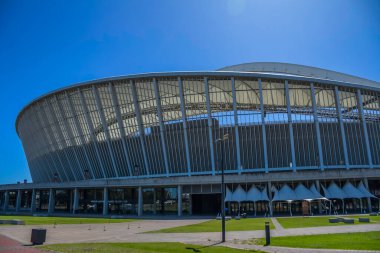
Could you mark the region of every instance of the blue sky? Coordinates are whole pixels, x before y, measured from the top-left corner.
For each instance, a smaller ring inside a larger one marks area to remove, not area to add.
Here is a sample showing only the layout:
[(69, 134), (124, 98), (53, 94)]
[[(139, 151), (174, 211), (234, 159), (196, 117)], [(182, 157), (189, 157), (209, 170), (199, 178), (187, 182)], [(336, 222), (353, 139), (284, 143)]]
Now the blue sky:
[(336, 0), (268, 1), (221, 0), (163, 1), (146, 0), (126, 1), (109, 0), (105, 1), (32, 1), (0, 0), (0, 9), (0, 113), (1, 117), (0, 132), (0, 184), (30, 179), (26, 160), (14, 126), (18, 112), (31, 100), (52, 90), (78, 82), (104, 77), (146, 72), (188, 70), (212, 70), (229, 65), (258, 61), (274, 61), (295, 63), (330, 69), (380, 81), (380, 0)]

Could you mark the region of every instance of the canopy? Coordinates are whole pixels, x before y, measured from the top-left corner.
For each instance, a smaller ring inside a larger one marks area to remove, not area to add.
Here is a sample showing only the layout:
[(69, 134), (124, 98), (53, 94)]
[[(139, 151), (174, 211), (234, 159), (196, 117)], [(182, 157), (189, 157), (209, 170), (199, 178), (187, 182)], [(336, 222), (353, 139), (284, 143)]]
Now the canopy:
[(347, 181), (343, 187), (343, 191), (345, 192), (347, 196), (351, 198), (355, 198), (359, 199), (364, 198), (367, 196), (364, 194), (355, 187), (349, 182)]
[(269, 201), (269, 199), (267, 193), (267, 187), (265, 186), (263, 190), (261, 192), (261, 199), (258, 201)]
[(254, 185), (252, 185), (252, 186), (247, 193), (246, 198), (247, 201), (252, 201), (254, 202), (262, 200), (261, 198), (262, 196), (262, 192), (260, 192), (260, 190)]
[(246, 195), (247, 195), (244, 189), (239, 185), (238, 186), (232, 194), (232, 196), (231, 201), (242, 202), (242, 201), (246, 201)]
[(309, 190), (312, 192), (315, 197), (315, 199), (325, 199), (326, 201), (326, 198), (321, 195), (316, 188), (314, 183), (313, 183), (310, 188)]
[(372, 194), (367, 190), (362, 181), (361, 180), (357, 188), (361, 193), (364, 193), (362, 194), (366, 197), (378, 198)]
[(302, 183), (299, 183), (295, 189), (294, 191), (296, 195), (298, 200), (311, 200), (316, 199), (319, 197), (317, 196), (303, 185)]
[(272, 201), (289, 201), (298, 200), (298, 199), (294, 191), (286, 184), (284, 185), (283, 185), (279, 191), (275, 188), (274, 191), (275, 193), (273, 198)]
[(323, 190), (325, 194), (325, 197), (329, 199), (342, 199), (349, 198), (345, 192), (339, 187), (334, 183), (336, 182), (331, 182), (328, 188), (327, 189), (322, 185)]
[(226, 187), (226, 191), (225, 202), (233, 201), (232, 200), (232, 192), (228, 189), (230, 188)]

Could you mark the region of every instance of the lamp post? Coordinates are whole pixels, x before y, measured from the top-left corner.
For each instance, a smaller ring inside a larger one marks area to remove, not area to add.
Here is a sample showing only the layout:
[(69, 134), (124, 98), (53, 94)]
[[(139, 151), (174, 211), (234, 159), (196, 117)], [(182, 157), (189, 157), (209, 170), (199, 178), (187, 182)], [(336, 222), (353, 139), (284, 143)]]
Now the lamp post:
[(222, 229), (222, 242), (225, 242), (225, 232), (226, 234), (225, 225), (225, 191), (224, 172), (224, 147), (223, 142), (229, 139), (229, 134), (224, 134), (222, 139), (220, 139), (220, 138), (216, 140), (216, 143), (220, 142), (221, 144), (221, 188), (221, 209)]

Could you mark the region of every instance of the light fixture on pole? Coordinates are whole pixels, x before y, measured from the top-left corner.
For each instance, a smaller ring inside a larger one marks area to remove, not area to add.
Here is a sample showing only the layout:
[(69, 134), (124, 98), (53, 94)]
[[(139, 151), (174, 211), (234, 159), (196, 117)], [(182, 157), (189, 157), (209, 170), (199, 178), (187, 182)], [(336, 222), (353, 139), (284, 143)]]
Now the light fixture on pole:
[(225, 242), (225, 236), (226, 232), (225, 227), (225, 192), (224, 173), (224, 147), (223, 142), (229, 139), (229, 134), (224, 134), (223, 137), (216, 140), (216, 143), (220, 142), (221, 146), (221, 210), (222, 230), (222, 242)]

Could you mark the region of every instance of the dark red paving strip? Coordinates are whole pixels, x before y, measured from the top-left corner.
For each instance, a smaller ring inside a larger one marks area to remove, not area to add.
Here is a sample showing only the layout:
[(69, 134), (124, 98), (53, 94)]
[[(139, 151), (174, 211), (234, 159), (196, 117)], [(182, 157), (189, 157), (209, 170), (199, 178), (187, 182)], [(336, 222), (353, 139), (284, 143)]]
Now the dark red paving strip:
[(46, 251), (42, 251), (29, 246), (24, 246), (20, 243), (7, 237), (3, 235), (0, 235), (0, 253), (46, 253)]

